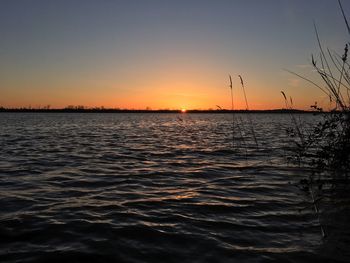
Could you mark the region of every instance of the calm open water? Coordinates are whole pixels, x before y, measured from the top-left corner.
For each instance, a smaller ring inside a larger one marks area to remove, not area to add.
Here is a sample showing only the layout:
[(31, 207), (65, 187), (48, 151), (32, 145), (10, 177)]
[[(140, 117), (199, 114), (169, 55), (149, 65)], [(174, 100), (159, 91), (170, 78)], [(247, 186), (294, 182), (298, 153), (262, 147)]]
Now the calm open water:
[[(274, 262), (313, 262), (336, 259), (337, 255), (322, 252), (327, 250), (321, 236), (319, 223), (310, 205), (310, 197), (295, 185), (307, 172), (288, 163), (286, 148), (291, 145), (284, 129), (292, 125), (288, 115), (276, 114), (257, 114), (251, 115), (259, 145), (258, 149), (252, 139), (246, 115), (236, 115), (236, 120), (245, 121), (235, 139), (236, 148), (232, 146), (232, 116), (228, 114), (156, 114), (0, 113), (0, 262), (7, 262)], [(313, 115), (303, 115), (305, 121), (314, 121)]]

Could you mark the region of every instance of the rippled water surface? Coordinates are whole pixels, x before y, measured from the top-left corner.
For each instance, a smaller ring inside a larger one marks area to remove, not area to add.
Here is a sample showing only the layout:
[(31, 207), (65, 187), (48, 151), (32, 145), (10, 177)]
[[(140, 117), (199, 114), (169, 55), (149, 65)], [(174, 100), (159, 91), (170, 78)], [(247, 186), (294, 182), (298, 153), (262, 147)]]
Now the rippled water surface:
[[(306, 209), (308, 198), (295, 184), (305, 172), (288, 164), (286, 157), (286, 146), (288, 142), (285, 129), (290, 123), (289, 115), (269, 114), (251, 115), (259, 145), (253, 143), (246, 115), (239, 115), (235, 118), (245, 122), (241, 127), (235, 139), (236, 148), (232, 146), (232, 131), (231, 114), (120, 114), (0, 113), (0, 262), (224, 262), (308, 262), (328, 258), (319, 251), (322, 242), (318, 222), (312, 209)], [(314, 118), (308, 115), (305, 119)]]

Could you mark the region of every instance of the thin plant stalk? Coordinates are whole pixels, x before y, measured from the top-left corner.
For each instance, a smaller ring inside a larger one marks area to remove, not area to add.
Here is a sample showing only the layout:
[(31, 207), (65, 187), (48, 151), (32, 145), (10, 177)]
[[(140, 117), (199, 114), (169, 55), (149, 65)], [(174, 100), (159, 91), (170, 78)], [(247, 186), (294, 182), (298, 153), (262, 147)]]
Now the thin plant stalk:
[(229, 77), (230, 85), (229, 85), (231, 92), (231, 103), (232, 119), (232, 138), (233, 148), (235, 145), (234, 146), (235, 139), (235, 133), (234, 135), (235, 127), (235, 123), (234, 108), (233, 91), (233, 87), (232, 78), (230, 74)]
[[(250, 125), (250, 129), (252, 133), (255, 143), (257, 148), (259, 148), (258, 143), (255, 132), (251, 117), (248, 113), (248, 120)], [(240, 79), (241, 83), (241, 85), (243, 92), (245, 100), (246, 106), (246, 110), (249, 111), (249, 109), (247, 97), (246, 95), (244, 83), (242, 78), (241, 75), (238, 75)]]
[(344, 20), (348, 31), (349, 36), (350, 34), (350, 29), (349, 24), (347, 19), (343, 8), (340, 0), (338, 0), (338, 1), (342, 14)]
[(242, 126), (244, 130), (244, 124), (243, 120), (239, 117), (237, 118), (238, 120), (237, 127), (241, 136), (241, 139), (244, 145), (245, 151), (245, 158), (247, 163), (248, 157), (248, 152), (247, 145), (244, 135), (243, 137), (243, 132), (241, 126)]
[(326, 237), (326, 233), (321, 223), (320, 217), (320, 213), (319, 209), (317, 205), (317, 200), (315, 200), (315, 197), (313, 189), (313, 183), (312, 185), (313, 180), (310, 176), (310, 187), (309, 187), (311, 195), (313, 205), (315, 212), (317, 216), (318, 221), (320, 226), (322, 237), (324, 238)]
[[(295, 117), (291, 112), (290, 115), (290, 116), (293, 123), (297, 132), (297, 134), (302, 144), (304, 144), (304, 137), (299, 124), (298, 123)], [(288, 110), (293, 110), (292, 106), (290, 106), (288, 105), (288, 101), (286, 96), (284, 92), (282, 90), (281, 92), (284, 98), (287, 111)]]

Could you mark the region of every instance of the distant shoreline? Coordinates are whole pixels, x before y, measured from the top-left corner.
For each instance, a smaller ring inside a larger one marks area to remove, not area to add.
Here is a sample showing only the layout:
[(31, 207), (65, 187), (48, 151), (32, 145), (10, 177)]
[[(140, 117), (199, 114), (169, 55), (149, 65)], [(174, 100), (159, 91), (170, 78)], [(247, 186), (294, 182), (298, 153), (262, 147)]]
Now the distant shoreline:
[(181, 110), (138, 110), (116, 109), (71, 109), (67, 108), (61, 109), (36, 109), (20, 108), (12, 109), (0, 108), (0, 112), (9, 113), (11, 112), (16, 113), (169, 113), (188, 114), (195, 113), (218, 114), (241, 113), (318, 113), (320, 112), (291, 109), (284, 109), (262, 110), (224, 110), (226, 109), (220, 110), (188, 110), (184, 113), (181, 112)]

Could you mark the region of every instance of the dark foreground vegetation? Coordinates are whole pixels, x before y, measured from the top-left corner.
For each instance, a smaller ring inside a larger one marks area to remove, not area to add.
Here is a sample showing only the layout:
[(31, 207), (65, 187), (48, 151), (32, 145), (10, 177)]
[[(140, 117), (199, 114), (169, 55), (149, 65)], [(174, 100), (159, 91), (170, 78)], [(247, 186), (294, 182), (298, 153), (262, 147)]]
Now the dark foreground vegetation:
[[(293, 126), (288, 130), (288, 134), (294, 139), (295, 144), (292, 150), (292, 155), (298, 164), (311, 170), (307, 178), (300, 180), (301, 188), (307, 192), (310, 196), (312, 201), (311, 205), (314, 209), (318, 217), (323, 237), (335, 236), (334, 240), (339, 241), (350, 235), (348, 228), (348, 223), (350, 219), (350, 186), (349, 182), (350, 166), (350, 67), (348, 55), (349, 42), (344, 44), (344, 51), (340, 54), (333, 52), (321, 45), (320, 39), (316, 25), (315, 29), (319, 50), (319, 55), (312, 57), (312, 65), (321, 80), (321, 84), (316, 83), (304, 77), (292, 72), (294, 74), (309, 82), (328, 96), (333, 108), (326, 114), (316, 104), (311, 106), (315, 111), (322, 116), (321, 120), (311, 129), (304, 126), (291, 114)], [(340, 1), (338, 1), (340, 8), (349, 36), (350, 32), (348, 21)], [(291, 108), (286, 95), (282, 91), (286, 104)], [(349, 244), (345, 240), (342, 244)]]
[[(348, 43), (346, 43), (342, 55), (324, 48), (321, 44), (318, 32), (315, 25), (315, 30), (319, 47), (319, 62), (312, 55), (312, 66), (319, 76), (323, 83), (317, 84), (303, 77), (301, 77), (310, 82), (328, 96), (330, 101), (334, 106), (327, 114), (323, 113), (323, 109), (317, 107), (317, 104), (311, 106), (316, 112), (322, 114), (322, 120), (311, 130), (306, 129), (291, 115), (294, 126), (288, 132), (291, 136), (295, 138), (295, 156), (299, 163), (307, 164), (313, 168), (319, 175), (333, 173), (332, 179), (347, 179), (350, 171), (350, 66), (348, 58)], [(350, 29), (340, 1), (339, 3), (342, 13), (350, 36)], [(287, 107), (288, 109), (288, 101), (286, 95), (282, 92)]]

